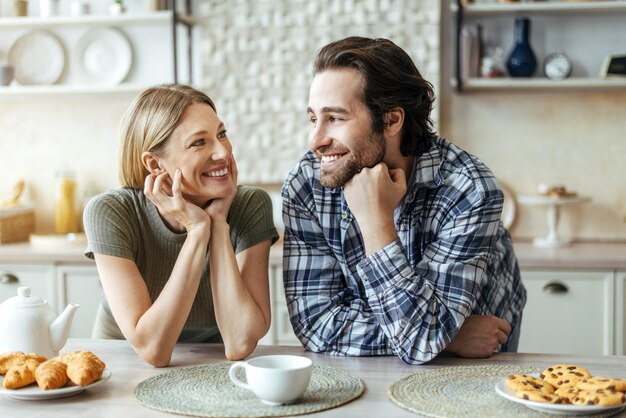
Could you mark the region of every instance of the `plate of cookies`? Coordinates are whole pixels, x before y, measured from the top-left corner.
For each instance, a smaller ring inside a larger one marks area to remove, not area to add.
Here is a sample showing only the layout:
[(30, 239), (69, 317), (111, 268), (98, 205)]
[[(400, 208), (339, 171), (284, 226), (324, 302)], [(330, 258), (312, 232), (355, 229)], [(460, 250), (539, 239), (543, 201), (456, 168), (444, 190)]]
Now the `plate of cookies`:
[(536, 410), (548, 413), (567, 415), (580, 415), (595, 414), (619, 408), (626, 408), (626, 379), (611, 378), (594, 376), (584, 367), (573, 364), (559, 364), (548, 367), (540, 375), (524, 374), (512, 374), (497, 383), (495, 389), (499, 395), (511, 401), (519, 403)]
[(11, 352), (0, 355), (0, 393), (15, 399), (28, 400), (42, 400), (67, 397), (72, 396), (99, 385), (110, 379), (111, 373), (96, 355), (88, 351), (75, 351), (49, 359), (39, 355), (20, 352)]

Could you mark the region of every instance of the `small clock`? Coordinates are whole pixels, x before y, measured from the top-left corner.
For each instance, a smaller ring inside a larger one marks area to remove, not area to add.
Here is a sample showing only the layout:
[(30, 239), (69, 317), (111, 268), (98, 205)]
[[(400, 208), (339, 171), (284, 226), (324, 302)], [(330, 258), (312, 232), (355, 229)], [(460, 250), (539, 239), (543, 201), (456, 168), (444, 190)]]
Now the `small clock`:
[(547, 77), (553, 80), (562, 80), (566, 78), (571, 75), (572, 69), (572, 65), (571, 61), (564, 52), (558, 51), (547, 56), (544, 62), (544, 72)]

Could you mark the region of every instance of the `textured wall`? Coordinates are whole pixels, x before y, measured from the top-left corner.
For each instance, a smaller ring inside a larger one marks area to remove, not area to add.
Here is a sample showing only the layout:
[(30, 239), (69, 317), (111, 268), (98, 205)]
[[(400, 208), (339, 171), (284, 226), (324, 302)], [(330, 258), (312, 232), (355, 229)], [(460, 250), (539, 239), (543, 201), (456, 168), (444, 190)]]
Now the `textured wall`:
[[(350, 35), (390, 38), (409, 52), (426, 78), (438, 88), (439, 70), (439, 27), (440, 5), (438, 0), (196, 0), (195, 14), (200, 24), (198, 49), (204, 80), (200, 83), (217, 102), (219, 114), (225, 122), (236, 149), (242, 183), (280, 183), (289, 169), (305, 151), (308, 126), (306, 108), (313, 59), (317, 50), (328, 42)], [(82, 201), (95, 192), (117, 187), (119, 121), (134, 94), (63, 97), (37, 96), (14, 100), (0, 99), (0, 193), (7, 191), (14, 182), (21, 178), (27, 181), (26, 201), (35, 205), (38, 233), (52, 232), (54, 216), (54, 173), (59, 169), (70, 168), (77, 172), (79, 189), (78, 200)]]
[(316, 52), (327, 43), (352, 35), (388, 38), (407, 50), (426, 79), (432, 82), (437, 90), (439, 81), (439, 36), (440, 4), (439, 0), (287, 0), (283, 1), (255, 0), (215, 0), (201, 5), (202, 40), (201, 49), (203, 64), (203, 87), (216, 102), (220, 116), (225, 122), (234, 144), (241, 182), (281, 183), (288, 171), (307, 149), (308, 123), (306, 113), (309, 85), (312, 78), (312, 65)]

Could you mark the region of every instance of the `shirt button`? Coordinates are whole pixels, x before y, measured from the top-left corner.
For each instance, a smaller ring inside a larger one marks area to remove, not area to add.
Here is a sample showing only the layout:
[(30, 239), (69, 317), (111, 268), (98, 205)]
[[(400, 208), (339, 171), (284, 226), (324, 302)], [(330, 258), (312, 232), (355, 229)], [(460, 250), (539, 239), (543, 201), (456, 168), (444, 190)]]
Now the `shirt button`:
[(342, 215), (342, 219), (344, 219), (344, 220), (348, 218), (349, 214), (348, 216), (348, 212), (343, 212)]

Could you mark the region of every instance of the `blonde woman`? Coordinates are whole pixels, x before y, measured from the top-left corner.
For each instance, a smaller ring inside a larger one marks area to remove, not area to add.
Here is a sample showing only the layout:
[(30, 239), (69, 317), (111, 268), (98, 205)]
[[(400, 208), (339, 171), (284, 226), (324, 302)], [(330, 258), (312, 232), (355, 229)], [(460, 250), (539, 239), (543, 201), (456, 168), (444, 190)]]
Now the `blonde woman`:
[(90, 201), (84, 212), (84, 223), (88, 239), (87, 256), (95, 259), (105, 296), (99, 309), (93, 334), (94, 338), (126, 338), (143, 360), (157, 367), (168, 366), (176, 342), (223, 342), (226, 356), (229, 360), (243, 359), (251, 353), (270, 326), (270, 307), (268, 277), (269, 246), (279, 237), (272, 221), (271, 199), (263, 190), (237, 185), (237, 170), (224, 124), (217, 115), (213, 101), (202, 92), (185, 85), (166, 85), (147, 89), (138, 96), (128, 110), (122, 122), (120, 176), (122, 187), (97, 196)]

